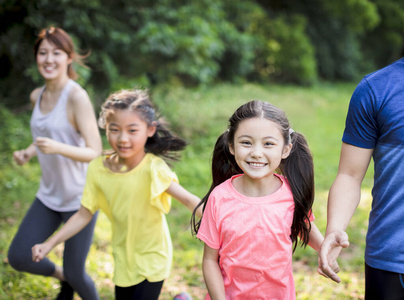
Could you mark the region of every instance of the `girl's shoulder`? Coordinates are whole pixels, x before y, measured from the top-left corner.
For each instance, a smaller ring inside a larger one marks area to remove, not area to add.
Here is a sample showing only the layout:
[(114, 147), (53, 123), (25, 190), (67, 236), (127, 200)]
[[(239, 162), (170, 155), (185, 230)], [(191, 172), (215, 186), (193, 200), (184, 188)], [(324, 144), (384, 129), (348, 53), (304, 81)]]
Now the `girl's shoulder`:
[(151, 153), (147, 153), (146, 157), (144, 159), (145, 162), (144, 165), (148, 164), (151, 172), (157, 175), (162, 176), (172, 176), (176, 176), (175, 173), (164, 159), (158, 156)]
[(105, 167), (104, 164), (104, 158), (105, 156), (106, 155), (102, 154), (98, 156), (92, 160), (91, 160), (89, 164), (89, 168), (93, 169), (96, 168)]
[(233, 195), (232, 194), (232, 183), (231, 183), (233, 178), (240, 176), (241, 175), (236, 175), (226, 180), (220, 184), (215, 187), (212, 191), (210, 195), (212, 197), (220, 198), (224, 196), (224, 197)]
[(144, 159), (146, 161), (151, 164), (151, 166), (155, 168), (164, 167), (164, 168), (169, 167), (166, 161), (161, 157), (152, 153), (147, 153)]
[(282, 186), (281, 189), (285, 188), (289, 190), (291, 189), (290, 184), (287, 178), (284, 176), (280, 174), (274, 173), (275, 176), (279, 178), (282, 182)]

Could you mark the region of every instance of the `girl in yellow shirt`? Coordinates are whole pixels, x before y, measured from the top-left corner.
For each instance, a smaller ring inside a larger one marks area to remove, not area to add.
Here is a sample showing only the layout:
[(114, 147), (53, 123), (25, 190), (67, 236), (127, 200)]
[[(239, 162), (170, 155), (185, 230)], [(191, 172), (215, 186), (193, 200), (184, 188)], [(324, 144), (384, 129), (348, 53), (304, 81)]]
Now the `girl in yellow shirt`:
[(183, 188), (178, 182), (176, 174), (170, 169), (162, 158), (175, 160), (175, 153), (183, 149), (186, 145), (185, 141), (171, 133), (160, 118), (156, 115), (156, 111), (146, 91), (140, 90), (123, 90), (109, 96), (103, 105), (99, 120), (100, 127), (106, 130), (106, 135), (112, 151), (99, 156), (90, 163), (80, 208), (58, 232), (42, 244), (37, 244), (32, 248), (33, 260), (38, 262), (44, 258), (53, 247), (75, 235), (90, 222), (94, 213), (101, 209), (111, 221), (112, 231), (112, 246), (115, 265), (114, 279), (116, 299), (158, 299), (164, 281), (168, 276), (172, 261), (172, 244), (165, 214), (169, 212), (171, 204), (171, 195), (193, 212), (200, 199)]

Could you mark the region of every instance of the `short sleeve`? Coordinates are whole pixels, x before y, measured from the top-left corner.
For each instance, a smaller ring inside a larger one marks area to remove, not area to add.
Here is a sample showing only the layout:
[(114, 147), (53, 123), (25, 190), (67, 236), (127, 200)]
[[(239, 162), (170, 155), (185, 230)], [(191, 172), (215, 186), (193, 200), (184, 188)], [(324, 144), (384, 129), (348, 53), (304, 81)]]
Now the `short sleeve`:
[(210, 195), (204, 211), (200, 227), (198, 231), (197, 237), (201, 240), (212, 249), (220, 249), (220, 236), (217, 224), (217, 221), (215, 205), (215, 199), (213, 194)]
[(374, 148), (377, 141), (377, 133), (378, 131), (376, 119), (377, 105), (376, 98), (368, 82), (365, 77), (357, 86), (351, 98), (347, 115), (344, 133), (343, 136), (343, 142), (359, 147), (369, 149)]
[(96, 200), (99, 199), (99, 195), (100, 193), (96, 183), (96, 170), (95, 172), (96, 166), (96, 160), (90, 162), (87, 173), (85, 186), (84, 189), (81, 202), (81, 205), (88, 209), (93, 215), (97, 210), (100, 210), (99, 201)]
[(168, 213), (171, 207), (171, 195), (165, 192), (169, 187), (173, 181), (178, 182), (178, 179), (176, 175), (162, 159), (156, 156), (152, 161), (151, 166), (151, 204), (159, 209), (165, 213)]

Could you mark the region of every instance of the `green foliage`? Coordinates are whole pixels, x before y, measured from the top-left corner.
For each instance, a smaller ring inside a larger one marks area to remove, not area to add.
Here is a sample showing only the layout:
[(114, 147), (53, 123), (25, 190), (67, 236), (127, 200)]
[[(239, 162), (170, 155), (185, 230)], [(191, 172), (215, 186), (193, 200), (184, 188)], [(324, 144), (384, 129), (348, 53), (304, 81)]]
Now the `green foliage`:
[(260, 48), (256, 60), (256, 71), (261, 79), (267, 78), (276, 80), (277, 81), (302, 84), (311, 84), (315, 82), (317, 78), (316, 64), (314, 50), (306, 33), (306, 19), (302, 16), (297, 15), (287, 16), (281, 16), (267, 21), (268, 16), (264, 15), (260, 18), (257, 18), (255, 28), (260, 38)]
[(353, 31), (358, 33), (362, 33), (373, 28), (378, 25), (379, 21), (379, 17), (376, 5), (372, 1), (366, 0), (343, 0), (341, 1), (327, 1), (323, 2), (324, 12), (328, 15), (340, 19), (340, 21), (346, 25), (348, 30)]
[(371, 62), (372, 61), (375, 67), (373, 69), (382, 67), (400, 58), (403, 54), (404, 43), (403, 39), (404, 31), (404, 1), (387, 1), (373, 0), (375, 6), (377, 6), (380, 18), (380, 22), (378, 26), (374, 28), (365, 35), (363, 37), (363, 51)]
[(31, 133), (29, 129), (29, 119), (30, 115), (27, 113), (20, 113), (17, 119), (7, 108), (0, 104), (0, 141), (1, 139), (0, 148), (0, 164), (4, 165), (11, 163), (10, 153), (23, 147), (26, 148), (32, 142)]
[(306, 6), (304, 10), (312, 21), (309, 24), (308, 32), (317, 51), (316, 52), (319, 73), (323, 78), (332, 79), (354, 80), (363, 75), (363, 71), (361, 70), (362, 54), (360, 50), (360, 42), (359, 37), (378, 22), (378, 16), (374, 11), (373, 5), (368, 1), (340, 1), (330, 4), (329, 2), (317, 1), (316, 6)]
[(1, 102), (8, 107), (17, 107), (27, 102), (30, 91), (44, 82), (36, 69), (32, 46), (40, 29), (52, 25), (64, 28), (72, 37), (81, 53), (92, 52), (87, 61), (91, 71), (74, 65), (81, 77), (79, 83), (93, 91), (95, 98), (103, 97), (122, 82), (130, 80), (130, 86), (163, 84), (196, 86), (220, 81), (241, 82), (252, 80), (263, 82), (276, 81), (286, 83), (314, 84), (318, 78), (329, 80), (353, 80), (402, 56), (404, 23), (404, 1), (350, 0), (333, 1), (311, 0), (305, 1), (295, 0), (253, 1), (209, 0), (195, 1), (173, 0), (119, 0), (115, 1), (97, 0), (82, 1), (76, 0), (3, 0), (0, 9), (0, 84)]
[(364, 69), (364, 59), (361, 46), (361, 37), (368, 31), (377, 26), (379, 19), (377, 8), (370, 0), (359, 0), (325, 1), (318, 0), (302, 1), (297, 0), (283, 1), (279, 0), (267, 2), (260, 1), (265, 8), (270, 12), (276, 12), (292, 16), (297, 14), (303, 16), (307, 21), (306, 33), (314, 50), (317, 69), (317, 73), (320, 78), (324, 78), (330, 80), (353, 80), (363, 75)]
[(152, 69), (149, 70), (157, 75), (160, 80), (166, 80), (170, 75), (185, 77), (184, 80), (189, 80), (204, 83), (211, 82), (217, 75), (219, 68), (217, 61), (221, 56), (225, 47), (218, 33), (217, 23), (221, 18), (222, 11), (216, 1), (205, 0), (203, 1), (193, 1), (183, 4), (171, 3), (168, 1), (160, 1), (159, 5), (149, 7), (144, 9), (143, 14), (145, 21), (144, 26), (138, 31), (137, 35), (141, 52), (149, 56), (153, 56), (155, 60)]

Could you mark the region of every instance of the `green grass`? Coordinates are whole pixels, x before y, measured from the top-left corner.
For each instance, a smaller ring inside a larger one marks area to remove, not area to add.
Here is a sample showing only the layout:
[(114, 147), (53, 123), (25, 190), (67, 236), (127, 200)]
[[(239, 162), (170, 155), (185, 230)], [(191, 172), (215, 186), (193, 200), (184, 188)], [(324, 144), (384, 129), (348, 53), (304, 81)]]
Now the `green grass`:
[[(237, 107), (249, 100), (256, 99), (268, 101), (285, 110), (294, 130), (301, 132), (306, 136), (314, 157), (316, 182), (316, 198), (313, 210), (316, 217), (316, 223), (322, 232), (325, 232), (327, 194), (337, 172), (341, 140), (348, 103), (355, 86), (354, 84), (323, 84), (312, 87), (280, 86), (248, 84), (240, 85), (221, 84), (214, 86), (194, 89), (159, 87), (152, 90), (154, 100), (158, 105), (163, 116), (172, 123), (172, 128), (189, 142), (187, 149), (183, 152), (181, 161), (177, 163), (173, 167), (179, 177), (181, 183), (192, 192), (202, 197), (210, 187), (210, 158), (216, 138), (227, 128), (227, 120)], [(0, 260), (0, 299), (27, 299), (32, 298), (51, 299), (57, 294), (59, 286), (56, 280), (16, 272), (8, 265), (6, 257), (7, 249), (20, 221), (33, 198), (38, 184), (39, 170), (37, 164), (33, 163), (21, 168), (8, 163), (4, 175), (3, 199), (0, 203)], [(351, 222), (348, 232), (351, 244), (350, 248), (342, 252), (340, 260), (342, 283), (338, 285), (316, 274), (317, 262), (317, 255), (311, 248), (299, 249), (294, 253), (294, 272), (297, 295), (297, 299), (363, 299), (364, 282), (363, 273), (364, 238), (370, 206), (370, 189), (372, 182), (372, 171), (369, 171), (363, 185), (363, 199)], [(174, 261), (172, 273), (165, 283), (161, 297), (162, 300), (171, 299), (176, 293), (186, 290), (196, 299), (203, 299), (205, 291), (201, 268), (202, 252), (203, 244), (191, 235), (188, 227), (190, 213), (175, 200), (172, 210), (168, 216), (168, 220), (174, 245)], [(102, 299), (113, 299), (113, 289), (112, 276), (113, 264), (110, 245), (110, 232), (108, 220), (101, 213), (96, 228), (94, 241), (88, 258), (87, 267), (89, 273), (95, 281)], [(50, 254), (52, 259), (61, 262), (62, 245)]]

